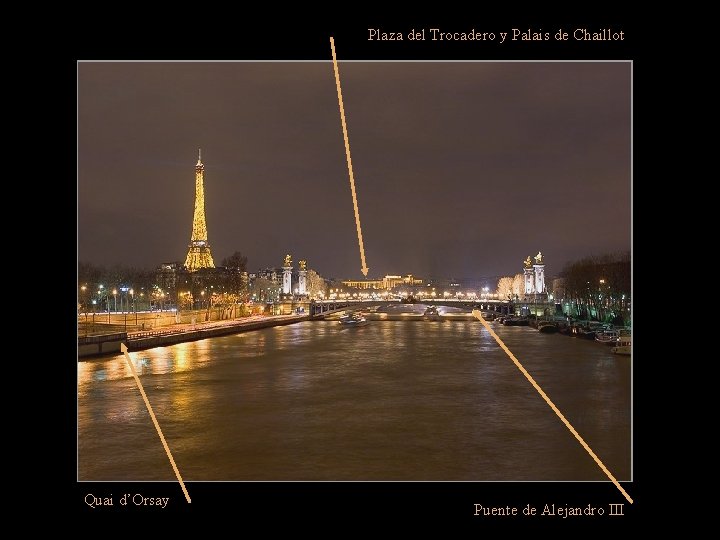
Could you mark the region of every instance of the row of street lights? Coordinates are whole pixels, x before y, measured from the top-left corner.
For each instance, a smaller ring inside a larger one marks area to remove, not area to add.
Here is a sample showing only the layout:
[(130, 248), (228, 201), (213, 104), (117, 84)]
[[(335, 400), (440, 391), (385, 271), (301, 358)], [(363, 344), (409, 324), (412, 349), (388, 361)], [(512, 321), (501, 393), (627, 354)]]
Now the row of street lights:
[[(113, 287), (112, 292), (100, 283), (96, 292), (96, 298), (92, 298), (88, 304), (87, 299), (87, 292), (88, 288), (85, 284), (80, 287), (81, 294), (79, 309), (87, 313), (90, 305), (94, 306), (101, 305), (105, 300), (105, 308), (101, 311), (114, 312), (137, 312), (135, 308), (135, 292), (133, 288), (126, 286), (122, 286), (118, 289)], [(160, 305), (160, 311), (163, 311), (165, 301), (171, 297), (162, 290), (158, 290), (150, 295), (151, 303), (150, 307), (151, 311), (153, 302)], [(200, 310), (205, 307), (206, 303), (213, 294), (206, 290), (201, 290), (197, 299), (200, 305)], [(194, 308), (195, 299), (190, 291), (178, 293), (180, 298), (185, 297), (185, 300), (191, 303), (191, 307)], [(109, 298), (111, 294), (113, 297), (113, 304), (109, 304)], [(120, 308), (118, 311), (118, 295), (120, 295)], [(140, 296), (144, 296), (142, 292)]]
[[(108, 319), (108, 325), (111, 321), (111, 313), (109, 299), (110, 293), (113, 297), (113, 311), (117, 314), (117, 303), (118, 289), (114, 288), (111, 292), (104, 285), (100, 284), (96, 293), (97, 297), (90, 300), (93, 307), (93, 325), (95, 321), (96, 309), (98, 302), (104, 298), (107, 309)], [(136, 326), (138, 318), (135, 301), (134, 289), (123, 285), (120, 289), (120, 307), (122, 312), (125, 313), (125, 330), (127, 327), (127, 316), (131, 308), (135, 315)], [(85, 310), (86, 318), (89, 306), (86, 299), (86, 293), (88, 288), (85, 284), (80, 287), (81, 293), (81, 297), (80, 308)], [(123, 308), (123, 293), (125, 297), (125, 305)]]

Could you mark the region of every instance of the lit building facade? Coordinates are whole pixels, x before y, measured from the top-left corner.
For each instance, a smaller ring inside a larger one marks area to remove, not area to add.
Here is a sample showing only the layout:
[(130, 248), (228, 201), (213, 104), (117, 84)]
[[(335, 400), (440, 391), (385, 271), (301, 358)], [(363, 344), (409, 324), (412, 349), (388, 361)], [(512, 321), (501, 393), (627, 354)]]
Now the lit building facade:
[(395, 275), (386, 275), (383, 279), (375, 280), (343, 280), (342, 283), (345, 287), (361, 289), (375, 289), (390, 290), (400, 286), (417, 286), (423, 284), (423, 279), (415, 278), (411, 273), (405, 276)]
[(281, 267), (262, 269), (248, 275), (251, 286), (257, 279), (265, 279), (272, 283), (272, 294), (266, 294), (267, 298), (275, 300), (292, 297), (308, 296), (310, 284), (308, 280), (307, 260), (300, 260), (298, 270), (294, 269), (291, 255), (287, 254)]

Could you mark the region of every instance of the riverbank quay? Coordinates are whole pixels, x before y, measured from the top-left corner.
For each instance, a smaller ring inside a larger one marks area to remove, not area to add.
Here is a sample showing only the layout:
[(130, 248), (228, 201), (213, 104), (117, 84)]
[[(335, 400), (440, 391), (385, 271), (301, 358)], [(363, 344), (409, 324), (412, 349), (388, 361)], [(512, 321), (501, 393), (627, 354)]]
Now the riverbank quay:
[(240, 320), (178, 325), (153, 331), (140, 331), (91, 336), (87, 337), (83, 336), (78, 337), (78, 359), (88, 359), (108, 354), (116, 354), (120, 349), (120, 342), (126, 342), (129, 351), (137, 351), (225, 335), (247, 332), (267, 328), (292, 324), (309, 319), (309, 315), (281, 315), (277, 316), (253, 316)]

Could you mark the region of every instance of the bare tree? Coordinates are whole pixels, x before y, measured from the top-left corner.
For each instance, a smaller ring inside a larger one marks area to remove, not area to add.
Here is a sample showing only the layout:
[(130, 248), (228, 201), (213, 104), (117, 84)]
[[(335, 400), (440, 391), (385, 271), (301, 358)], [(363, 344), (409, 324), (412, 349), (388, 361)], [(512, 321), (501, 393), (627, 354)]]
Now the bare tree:
[(321, 277), (316, 271), (311, 269), (307, 274), (307, 292), (310, 298), (315, 298), (327, 296), (327, 284), (324, 278)]
[(512, 286), (512, 294), (514, 298), (516, 296), (520, 298), (524, 295), (524, 278), (523, 274), (517, 274), (513, 277)]
[(614, 319), (628, 315), (631, 298), (631, 264), (629, 251), (617, 254), (609, 254), (587, 257), (566, 265), (561, 275), (565, 278), (565, 287), (566, 297), (571, 300), (575, 312), (581, 317), (590, 317), (593, 312), (599, 320)]
[[(132, 302), (140, 304), (145, 294), (152, 290), (157, 281), (153, 270), (125, 266), (117, 264), (110, 268), (102, 266), (97, 266), (87, 262), (78, 262), (79, 303), (86, 309), (93, 305), (99, 312), (107, 309), (109, 303), (115, 306), (115, 297), (119, 308), (122, 304), (123, 309), (130, 309)], [(113, 290), (117, 291), (116, 296), (111, 295)], [(132, 290), (133, 294), (128, 293)]]
[(225, 269), (224, 290), (234, 296), (234, 301), (245, 298), (247, 295), (246, 269), (247, 265), (247, 257), (237, 250), (236, 252), (222, 260), (221, 264)]
[(223, 259), (221, 263), (221, 266), (238, 270), (240, 272), (246, 271), (247, 263), (247, 257), (240, 252), (236, 251), (231, 255)]
[(513, 294), (513, 278), (505, 276), (499, 279), (496, 292), (499, 299), (505, 299)]

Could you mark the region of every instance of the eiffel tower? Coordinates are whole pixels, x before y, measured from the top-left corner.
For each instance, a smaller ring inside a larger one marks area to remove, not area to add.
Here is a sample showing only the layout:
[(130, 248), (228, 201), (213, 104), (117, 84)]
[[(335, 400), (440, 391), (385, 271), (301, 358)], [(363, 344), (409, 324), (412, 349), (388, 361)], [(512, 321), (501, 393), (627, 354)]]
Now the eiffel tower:
[(215, 267), (207, 239), (207, 230), (205, 216), (204, 193), (204, 166), (201, 160), (201, 151), (199, 151), (198, 161), (195, 168), (195, 203), (191, 241), (185, 263), (185, 267), (192, 273), (202, 268), (213, 268)]

